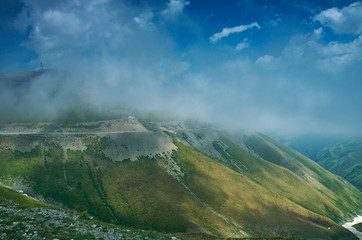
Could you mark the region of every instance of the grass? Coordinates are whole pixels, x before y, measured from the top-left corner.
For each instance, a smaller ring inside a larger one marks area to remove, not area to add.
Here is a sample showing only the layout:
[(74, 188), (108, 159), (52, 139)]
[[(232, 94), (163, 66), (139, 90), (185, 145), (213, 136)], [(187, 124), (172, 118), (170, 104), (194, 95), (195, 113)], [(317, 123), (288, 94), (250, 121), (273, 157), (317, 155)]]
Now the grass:
[(53, 208), (53, 207), (38, 201), (25, 196), (15, 191), (2, 186), (0, 186), (0, 198), (8, 200), (11, 200), (15, 202), (20, 206), (26, 208), (38, 207), (47, 208)]
[(330, 201), (326, 200), (314, 187), (313, 185), (307, 182), (302, 178), (288, 169), (271, 163), (260, 158), (255, 157), (249, 154), (244, 150), (235, 144), (225, 139), (224, 140), (227, 144), (227, 151), (234, 161), (234, 163), (238, 165), (244, 175), (249, 177), (253, 181), (274, 192), (276, 192), (286, 197), (290, 200), (316, 213), (327, 216), (328, 215), (324, 210), (324, 206), (327, 206), (337, 212), (339, 212)]
[(357, 187), (361, 192), (362, 188), (362, 142), (360, 139), (356, 139), (342, 143), (333, 147), (327, 148), (320, 151), (312, 157), (316, 162), (330, 171), (344, 178)]
[(204, 227), (214, 234), (229, 236), (239, 236), (237, 231), (215, 216), (207, 209), (189, 194), (185, 188), (172, 178), (160, 167), (155, 159), (143, 158), (136, 162), (130, 161), (115, 163), (104, 157), (102, 153), (104, 145), (104, 140), (91, 137), (85, 139), (88, 148), (85, 152), (77, 151), (67, 151), (66, 178), (64, 176), (64, 169), (63, 162), (64, 152), (59, 146), (49, 145), (47, 151), (37, 148), (28, 153), (14, 152), (2, 149), (0, 155), (1, 178), (21, 178), (25, 184), (29, 184), (36, 195), (41, 196), (49, 201), (61, 203), (64, 207), (81, 211), (85, 211), (101, 220), (122, 225), (165, 232), (183, 232), (187, 230), (198, 229), (198, 224)]
[[(1, 228), (0, 236), (4, 237), (3, 234), (6, 234), (6, 239), (20, 239), (24, 238), (24, 234), (35, 236), (35, 231), (37, 236), (46, 239), (52, 239), (56, 238), (65, 239), (96, 239), (89, 231), (89, 230), (93, 224), (101, 228), (103, 232), (113, 232), (116, 230), (126, 232), (127, 236), (132, 237), (132, 239), (145, 239), (149, 238), (158, 239), (171, 239), (170, 235), (160, 233), (153, 231), (144, 231), (143, 229), (127, 228), (117, 225), (110, 224), (96, 220), (93, 220), (88, 217), (82, 219), (82, 215), (74, 214), (70, 214), (68, 211), (68, 215), (62, 219), (55, 214), (51, 217), (48, 215), (44, 214), (44, 210), (34, 209), (34, 207), (43, 208), (49, 208), (56, 209), (43, 203), (34, 200), (10, 189), (0, 186), (0, 204), (13, 211), (22, 213), (18, 215), (10, 213), (4, 211), (0, 211), (0, 217), (1, 221), (0, 230)], [(79, 226), (86, 226), (87, 232), (76, 231), (75, 229), (70, 227), (70, 224), (75, 224), (74, 219), (77, 219), (77, 215), (80, 222)], [(52, 223), (46, 222), (51, 219), (55, 220), (62, 226), (56, 226)], [(9, 200), (18, 204), (19, 205), (10, 204)]]
[[(301, 198), (297, 195), (299, 191), (293, 190), (293, 196), (298, 196), (297, 198), (293, 200), (310, 209), (322, 213), (336, 221), (341, 221), (346, 218), (354, 215), (360, 211), (362, 203), (362, 193), (353, 187), (349, 187), (334, 175), (327, 171), (311, 160), (296, 152), (288, 148), (282, 144), (262, 134), (257, 134), (250, 137), (247, 143), (251, 144), (253, 150), (265, 159), (268, 160), (274, 158), (269, 156), (269, 152), (275, 153), (273, 157), (278, 159), (270, 161), (275, 164), (286, 168), (290, 170), (294, 173), (302, 177), (307, 173), (311, 179), (311, 185), (315, 186), (311, 188), (305, 185), (307, 183), (303, 178), (303, 181), (293, 186), (299, 186), (295, 189), (301, 190), (300, 193), (307, 193), (307, 195)], [(314, 194), (314, 198), (321, 199), (316, 201), (312, 199), (305, 201), (302, 200), (309, 196), (310, 197)], [(288, 167), (288, 163), (293, 161), (296, 169)], [(322, 200), (324, 207), (316, 204)], [(303, 186), (307, 187), (303, 191)], [(308, 192), (307, 188), (311, 189)], [(276, 181), (270, 181), (274, 183)]]
[[(242, 226), (245, 230), (250, 232), (254, 235), (272, 236), (274, 234), (280, 236), (287, 236), (288, 233), (296, 236), (311, 237), (320, 236), (326, 237), (334, 234), (339, 235), (347, 234), (344, 229), (326, 218), (319, 215), (314, 214), (281, 196), (271, 192), (227, 167), (215, 161), (196, 151), (190, 149), (180, 143), (176, 143), (179, 151), (175, 153), (175, 158), (186, 174), (185, 180), (189, 187), (193, 191), (203, 200), (216, 210), (234, 222)], [(332, 226), (335, 232), (326, 230), (328, 226)]]

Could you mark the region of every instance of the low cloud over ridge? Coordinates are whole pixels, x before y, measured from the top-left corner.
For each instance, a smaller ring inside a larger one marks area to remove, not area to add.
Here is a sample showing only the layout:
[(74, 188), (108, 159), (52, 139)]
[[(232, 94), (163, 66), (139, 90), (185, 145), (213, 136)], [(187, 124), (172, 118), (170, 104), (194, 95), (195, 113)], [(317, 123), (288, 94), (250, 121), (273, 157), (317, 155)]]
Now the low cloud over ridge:
[[(63, 75), (46, 74), (34, 80), (29, 88), (21, 89), (22, 102), (17, 100), (17, 93), (5, 88), (0, 88), (0, 114), (13, 112), (34, 116), (46, 114), (56, 117), (79, 102), (96, 110), (103, 109), (107, 106), (127, 106), (143, 111), (151, 111), (186, 118), (191, 117), (219, 123), (231, 128), (251, 128), (263, 131), (285, 133), (324, 132), (362, 133), (362, 100), (360, 96), (361, 83), (362, 45), (361, 36), (352, 32), (347, 40), (341, 41), (337, 38), (327, 41), (324, 37), (328, 24), (313, 20), (316, 16), (309, 17), (309, 31), (293, 34), (276, 52), (273, 45), (257, 49), (263, 39), (254, 37), (267, 31), (269, 18), (264, 21), (253, 19), (251, 24), (228, 28), (213, 35), (216, 45), (209, 36), (218, 29), (202, 30), (203, 25), (190, 15), (194, 2), (180, 1), (164, 1), (160, 4), (135, 6), (123, 1), (70, 1), (52, 2), (34, 0), (25, 2), (24, 8), (16, 20), (17, 29), (30, 32), (22, 42), (22, 46), (34, 51), (38, 57), (32, 60), (37, 64), (42, 61), (47, 68), (63, 70)], [(174, 16), (183, 20), (182, 24), (169, 16), (164, 16), (172, 4)], [(235, 33), (235, 41), (229, 36)], [(351, 17), (340, 9), (344, 16)], [(279, 26), (272, 25), (274, 31)]]

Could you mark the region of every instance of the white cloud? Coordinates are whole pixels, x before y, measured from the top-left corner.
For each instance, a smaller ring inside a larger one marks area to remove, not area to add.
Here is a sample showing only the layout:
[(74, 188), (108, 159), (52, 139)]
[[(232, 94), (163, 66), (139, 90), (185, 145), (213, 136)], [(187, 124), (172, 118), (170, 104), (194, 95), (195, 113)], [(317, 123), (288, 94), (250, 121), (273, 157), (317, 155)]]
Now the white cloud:
[(183, 12), (184, 7), (190, 4), (190, 2), (189, 1), (181, 0), (170, 0), (167, 5), (165, 9), (161, 12), (162, 15), (166, 17), (173, 17)]
[(152, 20), (154, 16), (154, 14), (150, 11), (148, 11), (141, 14), (140, 15), (133, 18), (134, 22), (136, 22), (139, 26), (143, 28), (147, 28), (149, 29), (154, 27), (154, 23), (153, 25)]
[(249, 39), (245, 38), (243, 41), (243, 42), (238, 43), (235, 48), (235, 50), (240, 51), (244, 49), (249, 48), (250, 46), (247, 41)]
[(323, 11), (314, 17), (314, 21), (319, 21), (322, 25), (330, 27), (335, 33), (340, 34), (362, 34), (362, 2), (355, 2), (346, 7), (341, 9), (335, 8), (331, 8)]
[(321, 36), (323, 32), (323, 28), (317, 28), (319, 29), (315, 29), (313, 32), (314, 36), (319, 39)]
[[(102, 48), (104, 44), (107, 44), (107, 50), (113, 46), (119, 46), (125, 34), (130, 31), (128, 26), (126, 26), (126, 20), (128, 16), (125, 14), (126, 8), (122, 7), (122, 3), (118, 3), (118, 8), (115, 8), (109, 1), (101, 0), (92, 1), (80, 0), (77, 1), (65, 0), (66, 1), (54, 2), (52, 6), (46, 6), (36, 1), (29, 1), (24, 8), (24, 12), (27, 12), (27, 19), (25, 28), (31, 25), (32, 30), (28, 39), (24, 41), (23, 45), (34, 50), (46, 61), (49, 67), (51, 61), (55, 63), (58, 58), (63, 58), (65, 54), (71, 54), (91, 52), (89, 49), (93, 50)], [(133, 13), (126, 13), (130, 15)]]
[(256, 60), (256, 64), (262, 64), (266, 65), (271, 63), (274, 59), (274, 57), (270, 55), (265, 55), (261, 57), (260, 57)]
[(321, 56), (318, 61), (318, 66), (322, 69), (326, 71), (332, 72), (336, 72), (342, 68), (355, 64), (362, 60), (362, 34), (359, 37), (350, 42), (345, 43), (335, 42), (331, 42), (325, 46), (320, 46), (320, 50)]
[[(157, 14), (165, 14), (164, 18), (181, 13), (188, 2), (182, 1), (167, 1), (167, 11), (153, 13), (148, 9), (133, 8), (126, 5), (120, 6), (121, 1), (112, 1), (96, 0), (91, 3), (87, 0), (67, 0), (51, 3), (57, 6), (37, 8), (35, 0), (30, 0), (29, 5), (30, 19), (24, 14), (18, 17), (26, 19), (25, 23), (32, 26), (30, 35), (26, 45), (37, 52), (46, 66), (75, 71), (74, 76), (64, 81), (59, 78), (60, 93), (54, 101), (38, 97), (47, 83), (53, 86), (53, 81), (43, 81), (33, 86), (33, 92), (29, 93), (21, 109), (14, 104), (7, 104), (22, 113), (39, 114), (52, 110), (56, 115), (68, 106), (73, 106), (78, 100), (82, 100), (92, 108), (101, 109), (106, 105), (131, 106), (143, 110), (178, 114), (184, 117), (201, 117), (208, 121), (215, 121), (230, 126), (254, 127), (260, 130), (299, 131), (305, 130), (308, 122), (312, 131), (337, 129), (342, 125), (350, 125), (352, 130), (361, 129), (360, 91), (362, 84), (359, 80), (362, 55), (362, 36), (356, 36), (355, 40), (343, 43), (334, 41), (327, 44), (319, 40), (324, 28), (317, 29), (307, 34), (293, 38), (287, 45), (281, 55), (265, 55), (253, 61), (243, 54), (231, 54), (227, 56), (221, 48), (213, 48), (206, 52), (196, 46), (191, 50), (179, 51), (175, 46), (174, 38), (163, 30)], [(248, 25), (225, 29), (213, 37), (214, 42), (233, 33), (241, 32), (251, 28), (261, 28), (256, 22)], [(235, 50), (241, 51), (250, 46), (245, 38), (235, 46)], [(347, 117), (356, 113), (360, 114), (358, 118)], [(345, 119), (359, 119), (356, 124)], [(4, 97), (0, 86), (0, 101)], [(326, 122), (331, 122), (329, 127), (324, 126)], [(340, 122), (335, 116), (342, 116)], [(153, 31), (148, 31), (153, 24)], [(333, 19), (338, 19), (337, 14)]]
[(49, 27), (60, 31), (61, 32), (65, 34), (70, 34), (75, 35), (80, 33), (82, 28), (81, 27), (81, 23), (78, 17), (75, 15), (71, 13), (63, 12), (56, 10), (48, 10), (50, 11), (46, 11), (43, 15), (43, 21), (47, 23)]
[(226, 37), (233, 33), (239, 33), (247, 30), (254, 27), (260, 29), (260, 27), (258, 23), (257, 22), (253, 22), (253, 23), (246, 25), (242, 25), (230, 28), (222, 28), (224, 29), (220, 32), (214, 34), (210, 37), (210, 41), (214, 43), (221, 39), (222, 38)]
[(326, 44), (320, 41), (320, 34), (318, 29), (313, 32), (312, 34), (300, 35), (293, 38), (291, 40), (285, 48), (280, 59), (284, 64), (289, 66), (294, 65), (299, 65), (304, 67), (312, 68), (310, 69), (317, 68), (326, 73), (337, 73), (348, 67), (359, 63), (362, 59), (362, 35), (360, 35), (350, 42), (344, 42), (332, 41)]

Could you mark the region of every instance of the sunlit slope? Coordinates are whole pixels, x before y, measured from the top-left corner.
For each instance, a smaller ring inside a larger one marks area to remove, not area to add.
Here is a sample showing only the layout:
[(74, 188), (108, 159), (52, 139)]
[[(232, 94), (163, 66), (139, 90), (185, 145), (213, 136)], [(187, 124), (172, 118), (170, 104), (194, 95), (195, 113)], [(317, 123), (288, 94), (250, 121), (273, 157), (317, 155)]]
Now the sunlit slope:
[(189, 186), (190, 190), (214, 209), (236, 225), (242, 227), (240, 228), (254, 236), (285, 236), (289, 235), (296, 236), (301, 236), (306, 238), (317, 237), (327, 238), (332, 236), (341, 238), (348, 237), (348, 233), (334, 222), (329, 219), (314, 213), (303, 208), (276, 193), (274, 193), (218, 162), (209, 158), (202, 154), (185, 146), (181, 143), (178, 143), (179, 150), (176, 154), (176, 159), (185, 173), (184, 183)]
[[(294, 179), (301, 179), (297, 185), (299, 190), (304, 187), (306, 191), (299, 192), (306, 196), (298, 196), (298, 191), (291, 191), (289, 195), (295, 201), (306, 207), (315, 211), (323, 213), (337, 221), (341, 221), (344, 217), (358, 213), (361, 208), (361, 201), (362, 197), (361, 193), (355, 188), (320, 166), (313, 161), (298, 153), (292, 150), (280, 143), (262, 134), (254, 134), (246, 137), (245, 142), (250, 149), (265, 160), (289, 170), (300, 177)], [(318, 202), (315, 198), (321, 198)], [(305, 199), (308, 195), (310, 199)]]
[(333, 147), (327, 148), (320, 151), (311, 158), (325, 168), (334, 173), (346, 179), (355, 186), (361, 191), (362, 189), (362, 139), (354, 139), (337, 145)]
[(202, 124), (194, 123), (187, 123), (174, 122), (165, 125), (168, 129), (177, 133), (183, 143), (207, 155), (232, 169), (242, 175), (272, 191), (312, 211), (332, 219), (338, 222), (355, 215), (361, 211), (361, 203), (362, 195), (358, 190), (349, 184), (344, 182), (311, 160), (292, 150), (278, 142), (262, 134), (247, 132), (236, 134), (230, 134)]
[(37, 207), (48, 208), (52, 208), (52, 207), (41, 202), (28, 197), (21, 194), (13, 190), (12, 190), (0, 185), (0, 199), (10, 200), (13, 201), (18, 204), (22, 207), (29, 208)]

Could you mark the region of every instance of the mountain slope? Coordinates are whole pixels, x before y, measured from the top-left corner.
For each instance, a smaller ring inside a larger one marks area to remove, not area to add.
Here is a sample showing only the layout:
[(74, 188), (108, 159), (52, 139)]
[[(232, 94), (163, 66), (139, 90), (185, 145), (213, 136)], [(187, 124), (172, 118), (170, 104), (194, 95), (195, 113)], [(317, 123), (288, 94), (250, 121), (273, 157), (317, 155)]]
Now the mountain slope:
[(211, 126), (185, 122), (151, 122), (145, 120), (143, 125), (135, 117), (128, 117), (119, 120), (76, 123), (65, 126), (43, 123), (34, 124), (30, 126), (25, 124), (1, 124), (0, 149), (0, 182), (71, 209), (84, 210), (102, 220), (135, 227), (167, 232), (198, 232), (226, 237), (259, 236), (285, 236), (354, 239), (350, 232), (341, 227), (337, 223), (359, 213), (361, 208), (361, 193), (356, 189), (347, 185), (312, 161), (299, 155), (262, 134), (246, 133), (232, 135)]
[(156, 233), (142, 230), (130, 229), (94, 220), (86, 213), (73, 213), (52, 207), (7, 188), (0, 186), (0, 239), (29, 239), (33, 240), (48, 239), (103, 239), (107, 240), (114, 239), (171, 239), (170, 235)]
[[(267, 148), (255, 151), (262, 156), (267, 153), (263, 151), (275, 151), (280, 154), (272, 157), (270, 155), (264, 156), (264, 159), (268, 159), (270, 161), (278, 161), (280, 165), (294, 172), (308, 182), (314, 188), (309, 188), (309, 192), (314, 191), (317, 195), (317, 191), (323, 194), (327, 198), (326, 202), (330, 202), (345, 214), (348, 215), (348, 209), (352, 209), (358, 206), (358, 200), (361, 193), (353, 187), (349, 186), (336, 176), (327, 171), (311, 160), (296, 152), (290, 149), (276, 141), (264, 135), (264, 136), (259, 134), (258, 138), (267, 142)], [(331, 206), (327, 204), (324, 206), (319, 206), (320, 210), (337, 221), (341, 220), (336, 212), (329, 207)], [(357, 198), (353, 199), (349, 193), (352, 193)], [(350, 192), (345, 192), (348, 188)], [(299, 186), (303, 185), (298, 184)], [(357, 202), (354, 200), (357, 199)]]
[(337, 145), (332, 147), (327, 148), (320, 151), (316, 154), (311, 157), (314, 160), (319, 164), (330, 171), (344, 178), (354, 185), (360, 190), (362, 190), (362, 139), (354, 139)]
[(335, 135), (335, 134), (324, 135), (316, 134), (306, 134), (302, 135), (290, 137), (272, 136), (275, 140), (276, 139), (285, 145), (309, 158), (314, 155), (319, 151), (323, 149), (327, 148), (348, 140), (348, 137), (340, 134)]
[(347, 185), (335, 176), (321, 167), (311, 160), (290, 149), (276, 141), (266, 136), (259, 133), (251, 133), (235, 134), (231, 135), (209, 127), (193, 123), (179, 124), (181, 123), (174, 123), (167, 126), (178, 133), (184, 143), (194, 147), (199, 151), (205, 154), (211, 155), (211, 157), (226, 165), (257, 183), (313, 211), (330, 217), (336, 221), (341, 221), (343, 217), (349, 216), (360, 209), (361, 193), (356, 189)]

